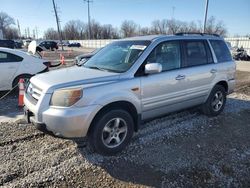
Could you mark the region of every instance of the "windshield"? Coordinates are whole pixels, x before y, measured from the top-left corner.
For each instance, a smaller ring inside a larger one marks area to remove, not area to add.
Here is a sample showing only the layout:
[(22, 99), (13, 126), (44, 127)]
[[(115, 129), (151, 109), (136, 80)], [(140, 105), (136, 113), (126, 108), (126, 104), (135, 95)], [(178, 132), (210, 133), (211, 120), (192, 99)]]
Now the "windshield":
[(110, 44), (104, 48), (91, 58), (84, 64), (84, 67), (97, 69), (109, 71), (114, 72), (126, 72), (135, 62), (143, 52), (150, 43), (150, 41), (118, 41)]

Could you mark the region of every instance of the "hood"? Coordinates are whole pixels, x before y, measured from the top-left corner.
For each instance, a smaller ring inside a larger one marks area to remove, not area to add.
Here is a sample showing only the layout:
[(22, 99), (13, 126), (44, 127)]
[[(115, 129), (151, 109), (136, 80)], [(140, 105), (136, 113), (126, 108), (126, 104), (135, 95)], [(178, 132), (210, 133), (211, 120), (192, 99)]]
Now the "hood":
[(82, 67), (78, 67), (74, 66), (75, 67), (66, 68), (52, 71), (41, 74), (39, 74), (31, 78), (30, 82), (34, 84), (36, 86), (43, 90), (44, 93), (52, 93), (55, 89), (67, 87), (71, 87), (81, 85), (83, 85), (83, 87), (86, 87), (90, 85), (113, 81), (115, 81), (119, 79), (120, 73), (115, 73), (92, 69)]

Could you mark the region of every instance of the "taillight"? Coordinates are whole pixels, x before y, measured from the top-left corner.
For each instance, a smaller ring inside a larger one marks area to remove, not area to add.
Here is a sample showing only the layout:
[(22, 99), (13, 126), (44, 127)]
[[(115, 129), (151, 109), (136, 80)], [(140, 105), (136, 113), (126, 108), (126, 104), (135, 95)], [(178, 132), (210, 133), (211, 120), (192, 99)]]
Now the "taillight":
[(44, 65), (48, 67), (52, 66), (51, 65), (51, 63), (49, 62), (43, 62)]

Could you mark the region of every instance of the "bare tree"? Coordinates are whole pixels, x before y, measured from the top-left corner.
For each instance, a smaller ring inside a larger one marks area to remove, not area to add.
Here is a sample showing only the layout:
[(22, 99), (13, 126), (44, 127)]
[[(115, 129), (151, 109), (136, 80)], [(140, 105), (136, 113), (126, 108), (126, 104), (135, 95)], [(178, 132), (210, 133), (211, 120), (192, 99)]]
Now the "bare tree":
[(168, 20), (164, 19), (162, 20), (156, 20), (152, 22), (151, 27), (151, 33), (154, 34), (167, 34), (168, 24)]
[(137, 35), (137, 31), (138, 25), (134, 22), (130, 20), (125, 20), (121, 25), (121, 35), (124, 37), (131, 37)]
[(86, 24), (83, 22), (79, 20), (72, 20), (68, 21), (65, 25), (63, 30), (64, 36), (65, 38), (69, 40), (82, 39), (87, 38), (87, 33), (88, 31), (87, 24)]
[(19, 32), (17, 28), (9, 27), (5, 29), (5, 35), (4, 35), (6, 39), (18, 39), (19, 37)]
[(210, 17), (207, 21), (206, 28), (205, 32), (208, 33), (218, 34), (222, 36), (226, 36), (227, 32), (227, 30), (224, 23), (222, 22), (224, 21), (216, 21), (215, 17), (211, 16), (213, 17)]
[(174, 34), (178, 32), (179, 32), (180, 28), (181, 28), (181, 24), (184, 24), (179, 21), (174, 19), (172, 19), (167, 21), (168, 29), (167, 34)]
[(63, 31), (65, 38), (69, 40), (79, 39), (78, 27), (76, 22), (73, 20), (69, 21), (65, 24)]
[(92, 39), (100, 39), (101, 38), (102, 28), (99, 22), (94, 21), (96, 20), (91, 20), (90, 26), (91, 28)]
[(101, 38), (104, 39), (115, 39), (119, 37), (119, 35), (116, 29), (114, 28), (113, 27), (111, 24), (105, 24), (107, 25), (103, 25), (101, 28)]
[(44, 37), (45, 39), (58, 40), (59, 39), (58, 32), (53, 28), (48, 28), (44, 33)]
[(148, 27), (141, 27), (139, 33), (141, 35), (150, 35), (151, 33), (150, 28)]
[[(129, 37), (139, 35), (162, 34), (174, 34), (178, 32), (202, 32), (203, 25), (202, 25), (201, 21), (186, 22), (174, 19), (163, 19), (161, 20), (155, 20), (151, 23), (151, 27), (142, 27), (134, 22), (129, 20), (126, 20), (122, 22), (120, 29), (115, 28), (110, 24), (106, 24), (102, 25), (94, 20), (91, 20), (91, 25), (90, 23), (92, 34), (92, 39), (116, 39), (120, 37)], [(88, 24), (85, 23), (79, 20), (71, 20), (65, 24), (63, 31), (65, 39), (71, 40), (84, 39), (88, 39)], [(224, 24), (222, 21), (217, 21), (214, 17), (210, 17), (207, 22), (207, 31), (205, 32), (211, 33), (215, 33), (220, 35), (225, 36), (226, 32), (227, 32)], [(59, 38), (54, 34), (54, 30), (48, 29), (45, 34), (45, 38)]]
[(6, 13), (4, 12), (0, 12), (0, 30), (4, 31), (3, 32), (4, 37), (6, 37), (7, 31), (7, 30), (10, 26), (15, 24), (14, 19)]
[(4, 12), (0, 12), (0, 29), (4, 30), (5, 29), (9, 27), (10, 26), (15, 24), (14, 19), (8, 15), (8, 14)]

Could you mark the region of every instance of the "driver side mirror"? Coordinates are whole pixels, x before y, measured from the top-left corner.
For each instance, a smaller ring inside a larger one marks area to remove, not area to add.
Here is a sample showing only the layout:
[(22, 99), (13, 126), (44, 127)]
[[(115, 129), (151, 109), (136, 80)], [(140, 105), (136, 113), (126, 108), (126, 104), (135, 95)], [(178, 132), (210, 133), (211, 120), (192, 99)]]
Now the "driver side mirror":
[(158, 73), (162, 72), (162, 65), (159, 63), (149, 63), (145, 65), (145, 74), (151, 74)]

